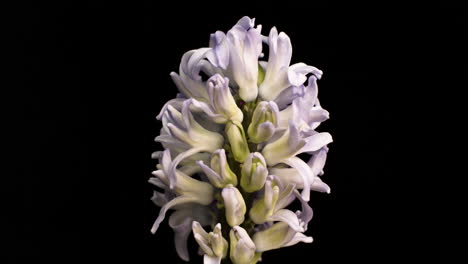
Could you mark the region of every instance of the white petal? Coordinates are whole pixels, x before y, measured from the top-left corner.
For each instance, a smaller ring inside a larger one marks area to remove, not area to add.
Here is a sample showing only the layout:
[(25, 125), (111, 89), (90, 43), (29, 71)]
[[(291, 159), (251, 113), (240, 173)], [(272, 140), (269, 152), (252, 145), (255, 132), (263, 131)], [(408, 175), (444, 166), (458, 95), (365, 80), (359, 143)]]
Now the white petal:
[(292, 239), (282, 247), (286, 247), (294, 245), (300, 242), (308, 243), (312, 243), (314, 238), (303, 235), (305, 234), (300, 233), (296, 233)]
[(279, 123), (278, 128), (281, 129), (287, 129), (289, 125), (290, 120), (292, 120), (294, 114), (296, 114), (293, 111), (293, 107), (294, 106), (290, 105), (283, 110), (279, 112)]
[(311, 190), (312, 190), (320, 192), (330, 193), (331, 191), (330, 187), (319, 178), (321, 177), (316, 176), (314, 180), (311, 185)]
[(227, 120), (225, 116), (221, 114), (217, 113), (215, 113), (211, 107), (207, 104), (203, 102), (198, 101), (195, 99), (191, 99), (192, 107), (195, 111), (196, 110), (202, 111), (211, 118), (214, 122), (219, 123), (225, 123)]
[(158, 114), (156, 118), (159, 120), (161, 120), (162, 116), (166, 111), (168, 106), (170, 105), (177, 109), (181, 109), (183, 101), (187, 99), (181, 98), (174, 98), (176, 99), (172, 99), (167, 102), (166, 103), (162, 108), (159, 114)]
[(167, 172), (171, 190), (172, 188), (173, 190), (177, 183), (176, 170), (179, 163), (184, 159), (194, 154), (201, 152), (204, 149), (200, 148), (193, 148), (179, 154), (171, 163), (169, 167)]
[(154, 171), (151, 173), (157, 177), (152, 177), (147, 181), (150, 183), (158, 187), (163, 189), (167, 189), (168, 187), (168, 186), (165, 181), (166, 181), (166, 179), (164, 173), (160, 170), (156, 170), (158, 171)]
[(288, 206), (295, 198), (293, 194), (293, 191), (295, 191), (296, 185), (294, 184), (287, 184), (287, 186), (282, 188), (278, 198), (278, 200), (275, 207), (277, 209), (276, 210), (284, 208)]
[(315, 178), (314, 177), (310, 168), (304, 161), (299, 158), (295, 157), (292, 157), (288, 159), (283, 161), (286, 164), (297, 170), (302, 177), (303, 181), (303, 185), (302, 196), (304, 200), (309, 201), (310, 197), (310, 185), (311, 179)]
[(284, 160), (294, 156), (301, 150), (306, 143), (306, 141), (301, 138), (299, 134), (299, 130), (294, 123), (290, 122), (289, 127), (280, 138), (266, 145), (262, 150), (262, 154), (266, 160), (268, 165), (272, 166)]
[(269, 43), (269, 56), (265, 78), (259, 89), (260, 96), (266, 100), (274, 100), (285, 89), (291, 85), (288, 79), (287, 71), (292, 57), (292, 46), (289, 38), (283, 31), (278, 35), (276, 28), (274, 26), (270, 32), (268, 43)]
[(219, 188), (223, 188), (223, 181), (221, 177), (221, 176), (208, 166), (203, 163), (203, 161), (197, 161), (197, 164), (200, 166), (210, 182), (212, 184), (216, 187)]
[(298, 189), (302, 189), (303, 187), (303, 180), (301, 176), (296, 169), (292, 168), (272, 168), (269, 170), (271, 174), (276, 176), (280, 179), (283, 184), (294, 184)]
[(282, 222), (278, 222), (269, 228), (263, 231), (260, 231), (254, 234), (253, 238), (256, 248), (256, 252), (262, 252), (279, 248), (283, 247), (287, 243), (292, 239), (297, 232), (290, 228), (287, 224)]
[(312, 209), (306, 200), (305, 201), (296, 189), (293, 194), (299, 199), (301, 203), (302, 211), (299, 211), (299, 218), (302, 222), (305, 229), (306, 231), (307, 229), (308, 223), (309, 223), (313, 216), (313, 211)]
[(330, 143), (333, 142), (332, 136), (327, 132), (321, 132), (323, 133), (318, 133), (306, 138), (306, 143), (304, 147), (296, 154), (307, 152), (313, 152), (318, 150)]
[(299, 220), (296, 214), (289, 210), (285, 209), (280, 209), (272, 215), (269, 219), (271, 221), (280, 221), (288, 224), (294, 231), (299, 232), (304, 232), (304, 228), (300, 225)]
[(246, 205), (244, 200), (239, 190), (231, 185), (226, 186), (228, 187), (223, 188), (222, 193), (221, 193), (224, 201), (225, 207), (226, 220), (230, 226), (237, 226), (243, 223), (245, 218), (246, 209)]
[(314, 175), (319, 175), (322, 171), (325, 165), (327, 156), (327, 150), (323, 149), (321, 149), (311, 157), (312, 158), (308, 161), (308, 165), (311, 167), (312, 172), (313, 170)]
[(290, 66), (288, 70), (288, 75), (289, 83), (294, 86), (298, 86), (303, 84), (307, 79), (306, 74), (313, 72), (322, 72), (316, 68), (312, 66), (309, 66), (303, 63), (297, 63), (295, 64)]
[(217, 264), (221, 263), (221, 257), (212, 257), (205, 254), (204, 257), (204, 264)]
[(213, 49), (206, 54), (207, 58), (214, 66), (219, 67), (225, 70), (226, 70), (229, 62), (229, 48), (228, 44), (225, 40), (226, 36), (223, 32), (219, 31), (214, 32), (216, 33), (211, 34), (210, 39), (210, 47)]

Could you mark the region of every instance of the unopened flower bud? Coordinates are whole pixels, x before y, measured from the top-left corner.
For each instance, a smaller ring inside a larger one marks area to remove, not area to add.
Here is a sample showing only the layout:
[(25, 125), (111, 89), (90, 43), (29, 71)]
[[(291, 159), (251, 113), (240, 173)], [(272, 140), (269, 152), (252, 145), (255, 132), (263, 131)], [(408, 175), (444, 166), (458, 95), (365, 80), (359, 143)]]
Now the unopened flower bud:
[(256, 254), (256, 247), (254, 243), (246, 231), (246, 230), (238, 226), (234, 226), (230, 232), (230, 258), (234, 264), (245, 264), (256, 263), (259, 257), (259, 254)]
[(225, 131), (231, 147), (234, 158), (237, 162), (243, 162), (250, 152), (247, 142), (244, 130), (242, 126), (239, 122), (235, 121), (230, 121), (226, 124)]
[(265, 101), (261, 101), (256, 107), (253, 113), (252, 119), (250, 124), (248, 128), (248, 132), (249, 140), (254, 143), (258, 143), (265, 142), (273, 136), (275, 129), (278, 125), (279, 115), (279, 111), (276, 103), (272, 101), (269, 102)]
[(242, 196), (238, 189), (231, 185), (229, 185), (222, 190), (222, 196), (224, 201), (225, 207), (226, 220), (230, 226), (234, 226), (242, 224), (244, 220), (244, 216), (246, 212), (246, 205)]
[(267, 165), (265, 160), (259, 151), (254, 153), (250, 153), (248, 157), (245, 160), (242, 166), (241, 175), (241, 186), (245, 191), (251, 193), (260, 190), (264, 186), (266, 178), (268, 174)]
[(279, 197), (279, 187), (273, 184), (272, 180), (266, 180), (265, 187), (264, 196), (254, 202), (252, 207), (249, 212), (249, 215), (253, 222), (257, 224), (261, 224), (268, 220), (268, 219), (273, 213), (277, 202)]

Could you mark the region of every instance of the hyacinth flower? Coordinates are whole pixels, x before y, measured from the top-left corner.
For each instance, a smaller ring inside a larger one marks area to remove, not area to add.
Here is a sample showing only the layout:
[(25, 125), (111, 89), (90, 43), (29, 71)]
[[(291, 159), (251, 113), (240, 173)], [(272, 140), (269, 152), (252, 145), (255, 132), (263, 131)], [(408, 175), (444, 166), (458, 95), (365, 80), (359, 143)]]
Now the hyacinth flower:
[(193, 221), (192, 227), (195, 239), (204, 253), (204, 263), (220, 263), (220, 260), (226, 257), (227, 254), (228, 244), (227, 240), (222, 236), (221, 228), (221, 224), (219, 223), (215, 226), (213, 232), (207, 233), (200, 224), (199, 222)]
[[(165, 150), (155, 152), (152, 156), (159, 161), (149, 181), (156, 189), (151, 200), (161, 208), (150, 232), (156, 233), (160, 225), (171, 211), (168, 222), (174, 232), (175, 250), (183, 261), (190, 261), (188, 238), (192, 233), (205, 263), (253, 264), (262, 260), (262, 256), (267, 251), (313, 241), (312, 236), (305, 234), (313, 215), (309, 202), (311, 191), (330, 193), (331, 188), (322, 180), (326, 161), (332, 137), (329, 133), (316, 131), (320, 124), (329, 118), (329, 114), (319, 103), (317, 81), (324, 75), (318, 68), (301, 63), (290, 65), (292, 56), (292, 42), (285, 33), (272, 28), (267, 36), (262, 35), (262, 27), (255, 24), (255, 20), (244, 16), (227, 32), (217, 31), (211, 35), (208, 46), (186, 52), (182, 57), (179, 70), (170, 74), (179, 92), (176, 97), (165, 104), (156, 119), (163, 121), (160, 135), (155, 138)], [(289, 207), (295, 201), (299, 201), (301, 209), (294, 212)], [(263, 46), (268, 46), (268, 58), (263, 58)], [(308, 155), (308, 161), (302, 160)]]

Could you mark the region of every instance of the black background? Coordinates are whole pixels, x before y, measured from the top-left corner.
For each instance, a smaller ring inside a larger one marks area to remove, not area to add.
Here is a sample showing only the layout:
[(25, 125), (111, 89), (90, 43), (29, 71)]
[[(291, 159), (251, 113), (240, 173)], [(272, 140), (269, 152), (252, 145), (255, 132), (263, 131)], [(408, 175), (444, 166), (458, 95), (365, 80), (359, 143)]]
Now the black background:
[[(244, 15), (256, 18), (256, 22), (263, 25), (262, 33), (267, 35), (272, 25), (289, 34), (293, 44), (293, 62), (304, 62), (325, 71), (319, 83), (319, 95), (322, 104), (332, 115), (318, 130), (330, 132), (334, 137), (323, 179), (333, 188), (330, 195), (313, 193), (311, 202), (315, 215), (307, 232), (316, 241), (265, 253), (263, 263), (299, 262), (304, 263), (381, 263), (410, 258), (407, 254), (416, 252), (412, 225), (431, 225), (424, 220), (413, 221), (423, 206), (404, 200), (408, 189), (400, 158), (401, 153), (412, 148), (399, 142), (401, 135), (413, 130), (404, 123), (407, 102), (412, 100), (420, 111), (419, 103), (435, 90), (423, 84), (421, 71), (436, 77), (441, 73), (438, 64), (452, 74), (444, 84), (460, 87), (466, 63), (459, 56), (466, 39), (462, 10), (438, 5), (435, 13), (420, 9), (409, 10), (392, 5), (377, 7), (364, 5), (334, 6), (319, 5), (312, 1), (307, 4), (234, 4), (220, 5), (174, 3), (161, 5), (147, 1), (135, 1), (125, 4), (66, 2), (50, 5), (29, 3), (19, 6), (17, 15), (11, 22), (14, 26), (15, 61), (12, 65), (15, 74), (15, 104), (8, 113), (12, 113), (14, 145), (9, 154), (14, 157), (12, 187), (2, 188), (7, 198), (6, 224), (2, 235), (8, 242), (2, 251), (3, 263), (94, 263), (181, 263), (174, 250), (172, 231), (165, 222), (154, 237), (148, 232), (159, 211), (150, 201), (152, 189), (147, 180), (155, 165), (149, 154), (162, 148), (152, 140), (159, 134), (160, 124), (155, 117), (165, 102), (175, 96), (176, 89), (169, 77), (170, 71), (177, 71), (181, 56), (186, 51), (208, 45), (209, 34), (217, 30), (226, 31)], [(453, 246), (463, 247), (464, 221), (448, 211), (456, 209), (461, 196), (454, 195), (445, 218), (455, 218), (453, 227), (440, 231), (430, 227), (425, 234), (432, 237), (432, 245), (441, 245), (440, 257), (453, 257)], [(196, 243), (189, 239), (193, 263), (203, 263), (195, 251)], [(418, 125), (419, 115), (411, 123)], [(437, 258), (437, 250), (430, 254)]]

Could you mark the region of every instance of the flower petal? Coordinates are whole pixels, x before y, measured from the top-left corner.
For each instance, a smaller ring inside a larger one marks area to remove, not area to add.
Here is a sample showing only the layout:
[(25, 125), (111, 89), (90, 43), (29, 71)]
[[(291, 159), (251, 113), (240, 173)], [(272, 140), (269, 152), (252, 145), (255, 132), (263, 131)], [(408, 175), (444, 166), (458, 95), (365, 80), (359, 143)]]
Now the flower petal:
[(318, 76), (322, 76), (322, 71), (319, 70), (315, 67), (307, 65), (303, 63), (297, 63), (295, 64), (290, 66), (288, 70), (288, 78), (291, 85), (296, 86), (302, 85), (307, 79), (306, 74), (311, 73), (311, 72)]
[(174, 98), (176, 99), (172, 99), (165, 103), (160, 112), (157, 116), (156, 118), (160, 121), (163, 115), (167, 110), (167, 107), (170, 105), (175, 108), (177, 109), (181, 109), (183, 101), (187, 100), (184, 98)]
[(164, 194), (156, 191), (153, 191), (153, 195), (151, 199), (157, 206), (161, 207), (168, 202)]
[(291, 211), (286, 209), (280, 209), (271, 216), (269, 218), (270, 221), (280, 221), (285, 223), (289, 225), (294, 231), (299, 232), (303, 232), (305, 231), (303, 227), (301, 226), (297, 215)]
[(203, 151), (203, 148), (193, 148), (181, 153), (173, 160), (168, 168), (167, 174), (169, 179), (170, 187), (172, 189), (174, 189), (177, 183), (176, 170), (179, 163), (184, 159), (192, 155), (200, 152)]
[(318, 150), (330, 143), (333, 142), (332, 136), (327, 132), (323, 132), (321, 133), (317, 133), (313, 135), (306, 138), (306, 143), (302, 149), (296, 154), (307, 152), (313, 152)]
[(274, 100), (285, 89), (291, 85), (288, 79), (288, 75), (287, 74), (292, 55), (292, 47), (290, 39), (283, 31), (279, 34), (274, 26), (270, 31), (268, 42), (269, 46), (269, 57), (264, 81), (262, 83), (259, 88), (259, 92), (261, 97), (266, 100)]
[(310, 197), (310, 185), (311, 181), (314, 177), (310, 168), (304, 161), (297, 157), (292, 157), (290, 158), (283, 161), (283, 162), (288, 165), (297, 170), (302, 177), (303, 181), (303, 185), (302, 196), (304, 200), (309, 201)]
[(297, 232), (294, 236), (290, 241), (283, 245), (283, 247), (288, 247), (296, 244), (300, 242), (308, 243), (312, 243), (314, 238), (306, 236), (302, 233)]
[(189, 210), (179, 210), (170, 215), (169, 222), (169, 226), (173, 229), (175, 234), (175, 239), (174, 237), (176, 251), (180, 258), (185, 261), (189, 261), (189, 255), (187, 245), (188, 236), (189, 236), (192, 230), (192, 223), (193, 219), (190, 214), (192, 212)]
[(320, 175), (322, 172), (326, 162), (327, 154), (327, 150), (323, 148), (316, 153), (314, 153), (314, 154), (308, 162), (307, 162), (314, 174), (315, 175)]
[(289, 158), (294, 156), (303, 148), (306, 143), (306, 141), (300, 137), (298, 127), (290, 121), (289, 127), (280, 138), (268, 144), (263, 148), (262, 153), (267, 162), (267, 164), (271, 166), (279, 163)]
[(162, 207), (161, 208), (158, 216), (153, 225), (151, 229), (151, 233), (156, 233), (156, 232), (159, 227), (160, 223), (164, 220), (166, 212), (170, 209), (176, 206), (194, 202), (196, 202), (196, 198), (192, 197), (180, 196), (175, 198), (167, 203)]
[(224, 115), (217, 113), (216, 114), (212, 108), (207, 104), (203, 102), (199, 101), (198, 101), (195, 99), (191, 99), (191, 104), (193, 109), (196, 110), (202, 111), (211, 118), (214, 122), (219, 123), (224, 123), (228, 120), (227, 119)]
[(241, 193), (240, 194), (239, 190), (231, 185), (226, 186), (228, 187), (223, 188), (222, 192), (221, 192), (225, 206), (225, 211), (227, 223), (231, 226), (237, 226), (243, 223), (245, 218), (246, 209), (246, 205)]
[(221, 257), (211, 256), (209, 256), (205, 254), (204, 257), (204, 264), (220, 264), (221, 262)]
[(267, 229), (259, 232), (255, 233), (252, 239), (255, 244), (257, 252), (262, 252), (275, 249), (280, 248), (287, 244), (294, 237), (297, 232), (290, 228), (287, 223), (282, 222), (278, 222)]
[(331, 191), (331, 188), (325, 183), (319, 178), (321, 177), (316, 176), (314, 180), (311, 185), (311, 190), (317, 191), (320, 192), (328, 193), (328, 195)]
[(306, 200), (301, 196), (297, 190), (295, 190), (294, 193), (294, 195), (298, 198), (301, 203), (302, 210), (300, 212), (299, 210), (298, 216), (301, 221), (302, 221), (303, 225), (305, 228), (305, 230), (307, 230), (307, 226), (313, 216), (313, 211), (312, 209)]
[(214, 66), (219, 67), (225, 70), (226, 70), (229, 63), (229, 48), (228, 43), (224, 40), (226, 40), (226, 35), (221, 31), (216, 31), (215, 33), (211, 34), (210, 39), (210, 46), (212, 49), (211, 51), (207, 52), (207, 58)]

